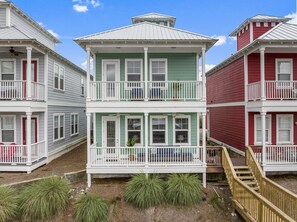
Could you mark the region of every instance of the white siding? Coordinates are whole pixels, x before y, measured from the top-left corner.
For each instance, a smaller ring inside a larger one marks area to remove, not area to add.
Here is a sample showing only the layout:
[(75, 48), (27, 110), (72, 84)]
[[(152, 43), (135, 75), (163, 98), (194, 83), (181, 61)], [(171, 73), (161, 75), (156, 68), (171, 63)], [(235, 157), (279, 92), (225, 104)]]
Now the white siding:
[(6, 25), (6, 9), (4, 8), (0, 8), (0, 27), (5, 27)]

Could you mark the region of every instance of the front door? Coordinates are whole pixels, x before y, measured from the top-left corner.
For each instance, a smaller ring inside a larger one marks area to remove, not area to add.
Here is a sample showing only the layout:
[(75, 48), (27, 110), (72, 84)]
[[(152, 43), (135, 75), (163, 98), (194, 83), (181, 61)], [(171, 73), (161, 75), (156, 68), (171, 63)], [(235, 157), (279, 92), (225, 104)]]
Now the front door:
[[(36, 60), (32, 60), (31, 63), (31, 81), (33, 82), (37, 82), (37, 62)], [(23, 73), (22, 77), (24, 81), (27, 79), (27, 62), (25, 59), (22, 63), (22, 67)], [(23, 94), (25, 98), (26, 96), (26, 83), (24, 83), (23, 88)], [(35, 92), (33, 88), (32, 91), (32, 96), (34, 96), (36, 92)]]
[(116, 117), (103, 117), (103, 141), (104, 153), (106, 156), (106, 158), (114, 158), (117, 156), (119, 147), (118, 132), (118, 118)]
[(103, 99), (111, 100), (115, 100), (118, 99), (119, 95), (119, 87), (120, 87), (118, 82), (119, 70), (119, 62), (117, 61), (103, 61), (103, 88), (102, 86), (103, 92)]

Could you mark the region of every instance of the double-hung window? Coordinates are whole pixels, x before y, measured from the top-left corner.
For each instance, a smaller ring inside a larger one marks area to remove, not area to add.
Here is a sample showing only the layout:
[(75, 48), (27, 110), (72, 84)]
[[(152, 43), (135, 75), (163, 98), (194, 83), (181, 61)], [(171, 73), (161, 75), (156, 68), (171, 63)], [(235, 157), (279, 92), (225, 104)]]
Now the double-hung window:
[(65, 68), (60, 65), (55, 63), (54, 66), (54, 88), (60, 90), (64, 91), (65, 89)]
[(175, 118), (174, 119), (174, 128), (175, 136), (174, 134), (175, 144), (189, 144), (190, 142), (190, 122), (189, 117), (177, 117)]
[(60, 140), (65, 138), (65, 114), (54, 114), (54, 141)]
[(290, 81), (292, 81), (293, 73), (292, 63), (292, 59), (276, 59), (276, 80), (278, 81), (277, 86), (278, 87), (289, 87), (291, 86)]
[(71, 136), (79, 134), (79, 115), (76, 113), (72, 113), (74, 114), (71, 114), (70, 125), (71, 123), (70, 129), (71, 127), (70, 131), (71, 129)]
[(277, 115), (277, 144), (292, 144), (293, 142), (293, 115), (289, 114), (284, 114), (286, 115)]
[(130, 117), (126, 117), (127, 135), (127, 142), (130, 139), (134, 138), (135, 139), (137, 144), (142, 144), (142, 118), (140, 115), (139, 117), (135, 116), (136, 117), (128, 116)]
[(0, 119), (1, 125), (0, 131), (1, 129), (0, 136), (0, 142), (8, 143), (15, 142), (15, 117), (13, 116), (1, 116)]
[[(255, 120), (254, 125), (255, 123), (255, 129), (254, 144), (257, 145), (261, 145), (262, 143), (262, 125), (261, 116), (259, 115), (255, 115)], [(271, 144), (271, 115), (266, 115), (265, 124), (265, 139), (266, 143)]]
[[(167, 59), (151, 59), (150, 62), (151, 77), (151, 81), (156, 82), (163, 82), (167, 80)], [(163, 87), (166, 85), (163, 83), (154, 83), (153, 86), (157, 87), (161, 86)]]
[(140, 81), (142, 81), (142, 75), (143, 70), (142, 59), (127, 59), (125, 60), (126, 66), (126, 81), (128, 82), (127, 86), (133, 88), (137, 88), (141, 87), (141, 85)]
[(84, 96), (85, 94), (85, 80), (83, 76), (81, 76), (81, 96)]
[(1, 65), (0, 69), (1, 73), (0, 71), (1, 76), (0, 80), (14, 80), (15, 74), (15, 61), (13, 60), (3, 60), (1, 61), (0, 62), (0, 67)]
[(151, 144), (166, 144), (167, 142), (167, 121), (167, 117), (160, 117), (155, 116), (151, 117)]

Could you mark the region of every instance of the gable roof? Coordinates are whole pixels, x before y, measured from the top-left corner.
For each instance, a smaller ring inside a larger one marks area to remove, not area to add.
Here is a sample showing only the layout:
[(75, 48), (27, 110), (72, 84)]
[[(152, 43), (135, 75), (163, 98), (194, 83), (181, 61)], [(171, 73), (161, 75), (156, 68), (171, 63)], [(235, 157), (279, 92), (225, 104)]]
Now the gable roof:
[(265, 15), (259, 14), (247, 19), (236, 28), (229, 36), (232, 36), (230, 37), (236, 36), (238, 32), (251, 22), (286, 22), (292, 19), (290, 18), (288, 18), (275, 16)]
[(15, 27), (13, 26), (9, 27), (1, 27), (0, 30), (0, 40), (27, 40), (32, 39), (32, 38), (28, 36), (24, 33)]
[(147, 20), (156, 21), (160, 21), (169, 20), (173, 22), (173, 26), (174, 26), (176, 19), (176, 17), (163, 14), (157, 13), (147, 13), (149, 14), (145, 14), (137, 16), (132, 17), (132, 23), (136, 23), (138, 21), (143, 21)]

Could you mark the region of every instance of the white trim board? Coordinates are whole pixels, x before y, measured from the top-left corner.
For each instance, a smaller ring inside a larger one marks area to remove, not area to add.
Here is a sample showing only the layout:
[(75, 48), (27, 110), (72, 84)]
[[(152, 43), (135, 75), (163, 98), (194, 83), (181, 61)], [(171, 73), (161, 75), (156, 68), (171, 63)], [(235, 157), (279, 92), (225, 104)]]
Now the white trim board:
[(236, 153), (241, 155), (244, 156), (245, 156), (245, 152), (242, 151), (234, 147), (224, 143), (211, 137), (209, 138), (211, 142), (212, 141), (222, 146), (224, 146), (229, 149)]
[(211, 104), (207, 104), (207, 107), (211, 107), (209, 108), (216, 107), (225, 107), (240, 106), (244, 106), (247, 104), (244, 102), (231, 102), (229, 103), (225, 103)]

